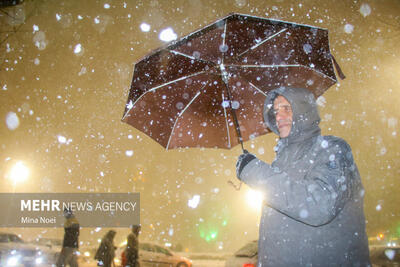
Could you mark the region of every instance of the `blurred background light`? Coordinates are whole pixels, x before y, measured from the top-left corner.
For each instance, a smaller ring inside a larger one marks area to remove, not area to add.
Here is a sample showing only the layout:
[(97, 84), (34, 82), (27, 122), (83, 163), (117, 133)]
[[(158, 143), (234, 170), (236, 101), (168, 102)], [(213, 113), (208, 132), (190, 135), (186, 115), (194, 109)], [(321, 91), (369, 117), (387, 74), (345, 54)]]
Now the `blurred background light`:
[(15, 184), (17, 184), (25, 181), (28, 179), (29, 175), (30, 172), (28, 167), (21, 161), (18, 161), (11, 167), (8, 178)]
[(247, 191), (246, 195), (246, 199), (248, 206), (252, 208), (252, 209), (259, 210), (261, 207), (263, 201), (263, 197), (261, 193), (261, 192), (250, 189), (250, 190)]

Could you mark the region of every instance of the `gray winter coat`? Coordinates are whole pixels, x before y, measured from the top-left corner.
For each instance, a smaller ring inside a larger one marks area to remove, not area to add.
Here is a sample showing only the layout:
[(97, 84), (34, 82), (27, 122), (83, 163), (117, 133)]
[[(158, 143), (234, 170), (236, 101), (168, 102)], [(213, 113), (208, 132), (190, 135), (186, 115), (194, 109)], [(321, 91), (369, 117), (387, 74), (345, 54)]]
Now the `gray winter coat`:
[(267, 125), (274, 133), (279, 134), (276, 124), (273, 109), (273, 102), (277, 95), (282, 95), (288, 100), (292, 107), (293, 113), (293, 122), (290, 134), (287, 138), (281, 138), (276, 148), (276, 158), (271, 165), (256, 158), (252, 160), (245, 166), (240, 174), (240, 179), (254, 189), (261, 190), (264, 195), (264, 201), (259, 236), (259, 253), (258, 266), (324, 266), (369, 266), (369, 255), (363, 208), (363, 200), (364, 192), (357, 167), (354, 161), (350, 147), (344, 140), (333, 136), (320, 136), (319, 123), (320, 119), (314, 97), (308, 90), (299, 88), (280, 88), (270, 92), (267, 97), (264, 108), (264, 118)]

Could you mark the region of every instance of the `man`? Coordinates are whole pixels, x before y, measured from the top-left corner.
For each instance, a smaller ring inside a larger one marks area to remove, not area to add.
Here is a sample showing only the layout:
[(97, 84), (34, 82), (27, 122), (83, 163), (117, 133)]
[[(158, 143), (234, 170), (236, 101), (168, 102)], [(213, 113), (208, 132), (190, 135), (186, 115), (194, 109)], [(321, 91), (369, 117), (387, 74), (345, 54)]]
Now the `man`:
[(138, 240), (141, 227), (140, 225), (133, 225), (132, 228), (132, 232), (128, 235), (127, 240), (127, 246), (124, 252), (124, 257), (125, 259), (123, 264), (121, 264), (125, 267), (138, 267), (140, 266), (139, 261), (139, 240)]
[(77, 255), (79, 244), (78, 238), (80, 231), (80, 226), (71, 209), (65, 209), (64, 212), (65, 221), (64, 226), (64, 231), (65, 231), (62, 250), (57, 261), (57, 267), (63, 267), (68, 265), (72, 267), (78, 267), (77, 259)]
[(342, 266), (369, 266), (368, 242), (365, 230), (365, 221), (363, 209), (363, 200), (364, 192), (357, 167), (354, 162), (350, 147), (344, 140), (333, 136), (321, 136), (319, 125), (320, 120), (314, 95), (306, 89), (298, 88), (279, 88), (268, 93), (264, 108), (264, 119), (268, 128), (281, 137), (276, 148), (276, 159), (269, 165), (247, 152), (240, 156), (236, 165), (238, 178), (253, 188), (262, 191), (264, 198), (259, 236), (258, 266)]

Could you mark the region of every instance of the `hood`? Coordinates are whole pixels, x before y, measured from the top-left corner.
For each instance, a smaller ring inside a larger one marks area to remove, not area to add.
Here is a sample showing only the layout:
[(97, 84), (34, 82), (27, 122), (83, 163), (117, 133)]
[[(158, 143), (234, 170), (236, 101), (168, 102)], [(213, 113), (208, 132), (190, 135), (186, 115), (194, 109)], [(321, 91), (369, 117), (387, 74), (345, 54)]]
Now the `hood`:
[(107, 232), (103, 239), (103, 240), (107, 240), (108, 242), (113, 243), (114, 238), (116, 234), (116, 232), (117, 231), (111, 230)]
[(273, 102), (278, 95), (285, 97), (291, 105), (293, 113), (293, 121), (291, 131), (288, 137), (281, 139), (286, 139), (288, 143), (292, 143), (304, 140), (315, 135), (320, 134), (320, 130), (319, 125), (320, 119), (316, 102), (314, 95), (308, 90), (304, 88), (290, 88), (282, 87), (268, 92), (264, 107), (264, 119), (269, 129), (273, 131), (275, 134), (279, 135), (279, 131), (276, 124), (276, 119), (273, 110)]

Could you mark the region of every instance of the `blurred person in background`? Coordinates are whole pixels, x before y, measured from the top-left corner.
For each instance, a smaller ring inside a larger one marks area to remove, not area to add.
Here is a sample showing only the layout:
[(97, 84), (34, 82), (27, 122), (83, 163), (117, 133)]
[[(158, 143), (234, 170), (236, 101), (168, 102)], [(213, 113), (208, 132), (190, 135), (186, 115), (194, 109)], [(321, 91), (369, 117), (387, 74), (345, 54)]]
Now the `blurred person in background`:
[(141, 229), (141, 225), (133, 225), (131, 229), (132, 229), (132, 232), (128, 235), (127, 240), (127, 246), (123, 253), (123, 262), (122, 266), (127, 267), (140, 267), (139, 260), (139, 234)]
[(114, 263), (115, 252), (116, 248), (114, 245), (114, 238), (116, 234), (117, 233), (113, 230), (109, 230), (105, 235), (101, 241), (100, 245), (96, 253), (94, 258), (97, 260), (98, 264), (97, 265), (99, 266), (110, 267), (115, 264)]
[(56, 264), (57, 267), (63, 267), (68, 265), (72, 267), (78, 267), (77, 256), (79, 246), (79, 242), (80, 226), (78, 221), (73, 213), (71, 209), (64, 209), (64, 215), (65, 219), (64, 228), (65, 234), (64, 232), (63, 246), (60, 254)]

